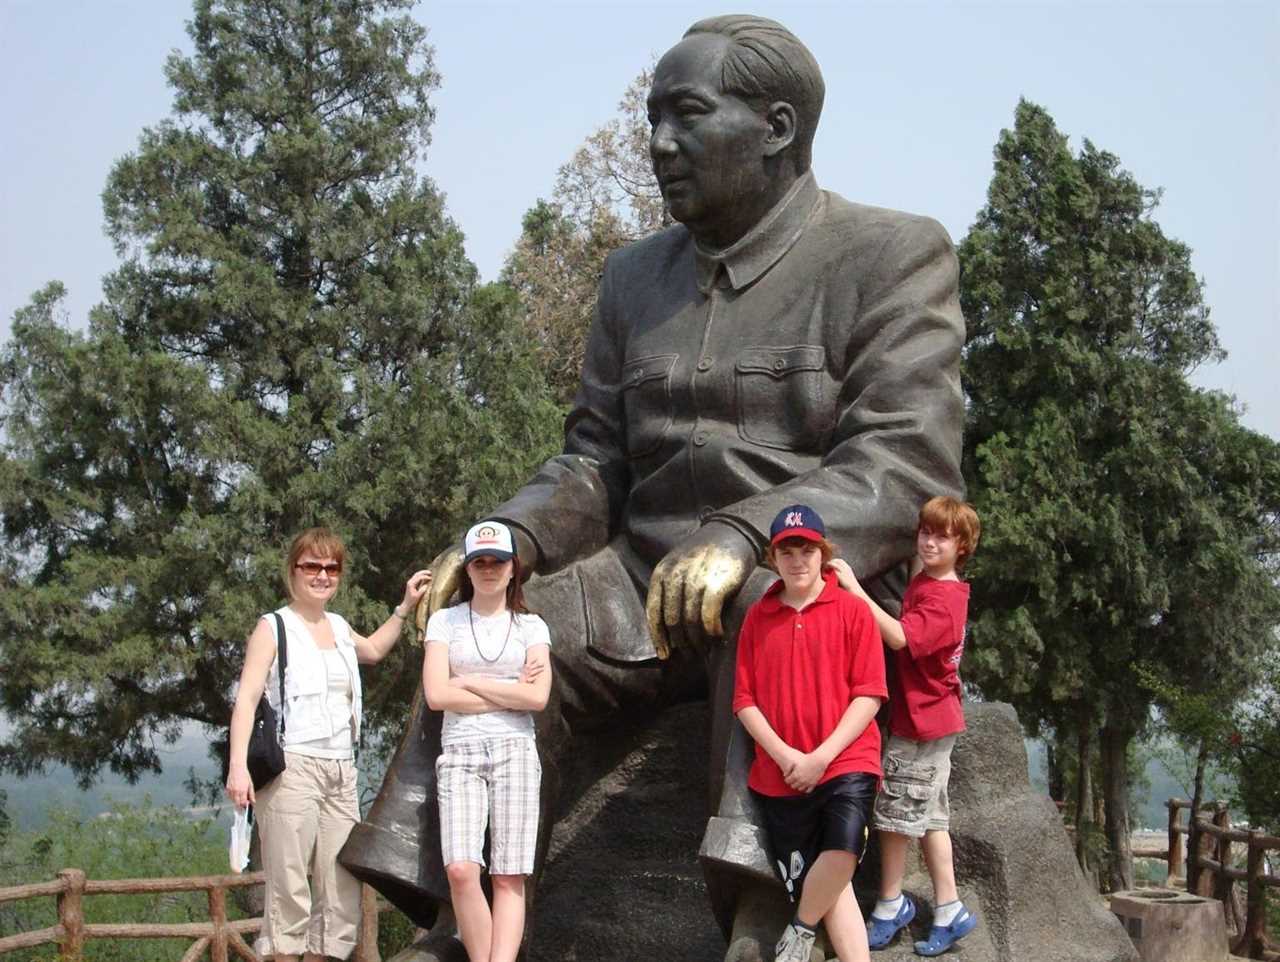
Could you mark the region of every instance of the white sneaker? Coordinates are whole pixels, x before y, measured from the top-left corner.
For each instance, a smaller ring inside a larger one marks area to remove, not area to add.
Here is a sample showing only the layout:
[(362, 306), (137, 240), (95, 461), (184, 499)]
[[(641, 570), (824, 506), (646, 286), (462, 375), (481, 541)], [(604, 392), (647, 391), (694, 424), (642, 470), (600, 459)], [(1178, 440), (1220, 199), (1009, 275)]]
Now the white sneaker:
[(775, 948), (775, 962), (810, 962), (811, 953), (816, 937), (816, 933), (798, 927), (794, 924), (788, 924)]

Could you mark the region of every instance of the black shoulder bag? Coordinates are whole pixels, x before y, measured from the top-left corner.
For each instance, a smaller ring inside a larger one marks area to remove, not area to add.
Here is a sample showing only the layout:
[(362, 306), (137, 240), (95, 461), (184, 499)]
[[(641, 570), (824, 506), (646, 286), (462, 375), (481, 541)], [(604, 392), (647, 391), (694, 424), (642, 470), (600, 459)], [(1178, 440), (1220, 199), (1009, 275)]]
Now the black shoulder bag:
[(264, 691), (257, 707), (247, 749), (247, 767), (255, 791), (260, 790), (285, 770), (284, 744), (285, 726), (285, 694), (284, 683), (287, 664), (287, 648), (285, 628), (278, 612), (272, 612), (277, 628), (277, 654), (279, 687), (281, 711), (278, 718)]

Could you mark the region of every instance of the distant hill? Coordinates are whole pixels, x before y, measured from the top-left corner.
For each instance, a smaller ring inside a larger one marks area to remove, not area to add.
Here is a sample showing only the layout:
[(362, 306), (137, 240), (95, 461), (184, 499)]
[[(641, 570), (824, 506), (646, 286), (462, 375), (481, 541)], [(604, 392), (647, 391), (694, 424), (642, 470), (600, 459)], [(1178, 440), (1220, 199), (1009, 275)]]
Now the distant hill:
[(52, 808), (64, 808), (91, 817), (106, 811), (112, 802), (140, 805), (148, 794), (154, 805), (184, 808), (191, 805), (191, 797), (183, 785), (192, 767), (202, 779), (219, 775), (207, 752), (207, 740), (200, 726), (191, 726), (177, 742), (160, 750), (164, 767), (162, 774), (145, 776), (132, 786), (119, 775), (106, 770), (94, 786), (85, 792), (78, 788), (73, 773), (64, 766), (50, 766), (43, 775), (22, 779), (11, 776), (0, 776), (0, 790), (7, 792), (6, 809), (17, 831), (42, 829)]
[[(1149, 754), (1145, 762), (1143, 774), (1146, 784), (1131, 785), (1131, 794), (1140, 800), (1133, 830), (1146, 829), (1167, 830), (1168, 818), (1166, 803), (1170, 798), (1189, 798), (1191, 794), (1190, 777), (1175, 776), (1160, 756), (1177, 756), (1177, 750), (1167, 742), (1157, 742), (1154, 754)], [(1031, 784), (1038, 790), (1047, 793), (1047, 775), (1046, 752), (1043, 741), (1028, 739), (1024, 742), (1027, 746)], [(1209, 799), (1217, 797), (1213, 786), (1206, 786)], [(1142, 746), (1142, 750), (1150, 752), (1153, 746)]]

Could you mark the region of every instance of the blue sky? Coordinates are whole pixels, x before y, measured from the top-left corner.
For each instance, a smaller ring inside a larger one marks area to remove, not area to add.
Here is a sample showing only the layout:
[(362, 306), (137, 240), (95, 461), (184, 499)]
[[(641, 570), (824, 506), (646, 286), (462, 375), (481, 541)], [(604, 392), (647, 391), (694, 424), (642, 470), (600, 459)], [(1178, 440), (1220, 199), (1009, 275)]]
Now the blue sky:
[[(1157, 218), (1167, 234), (1189, 243), (1229, 360), (1196, 373), (1197, 383), (1234, 393), (1247, 408), (1245, 424), (1280, 439), (1280, 377), (1276, 377), (1280, 318), (1280, 3), (1216, 3), (904, 2), (900, 3), (756, 3), (740, 9), (780, 19), (810, 45), (825, 73), (828, 101), (814, 151), (819, 182), (851, 199), (931, 214), (959, 241), (984, 201), (995, 140), (1022, 95), (1044, 106), (1078, 147), (1083, 137), (1116, 154), (1143, 185), (1165, 190)], [(69, 287), (68, 321), (82, 324), (117, 256), (102, 233), (100, 193), (112, 162), (135, 148), (141, 129), (167, 116), (171, 100), (160, 69), (169, 50), (189, 46), (183, 27), (191, 9), (178, 0), (0, 0), (0, 337), (6, 337), (11, 314), (50, 279)], [(556, 170), (592, 130), (609, 118), (629, 81), (695, 20), (733, 8), (686, 4), (439, 2), (420, 3), (413, 14), (429, 27), (443, 84), (434, 99), (439, 115), (423, 167), (446, 195), (449, 212), (467, 234), (467, 250), (487, 280), (494, 278), (530, 204), (551, 191)]]

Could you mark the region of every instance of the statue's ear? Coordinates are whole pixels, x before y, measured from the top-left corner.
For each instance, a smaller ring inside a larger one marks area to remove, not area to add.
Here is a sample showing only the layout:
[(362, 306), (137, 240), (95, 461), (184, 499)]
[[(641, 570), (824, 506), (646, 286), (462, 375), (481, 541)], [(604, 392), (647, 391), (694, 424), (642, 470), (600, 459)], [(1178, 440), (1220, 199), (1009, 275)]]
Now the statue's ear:
[(796, 112), (792, 105), (784, 101), (777, 101), (769, 105), (766, 114), (766, 121), (769, 127), (769, 132), (764, 144), (765, 156), (772, 157), (782, 153), (795, 139), (797, 124)]

